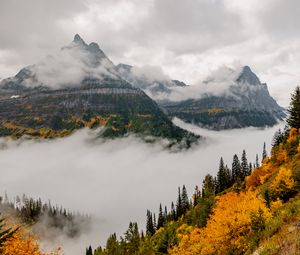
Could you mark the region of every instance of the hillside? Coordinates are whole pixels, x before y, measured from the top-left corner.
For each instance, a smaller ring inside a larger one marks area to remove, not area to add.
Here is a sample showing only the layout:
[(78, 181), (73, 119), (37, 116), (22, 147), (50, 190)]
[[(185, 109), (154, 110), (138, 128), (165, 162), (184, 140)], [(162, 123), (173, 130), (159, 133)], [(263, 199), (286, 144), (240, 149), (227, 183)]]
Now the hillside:
[(26, 135), (36, 138), (49, 138), (67, 136), (75, 130), (84, 127), (94, 128), (105, 127), (100, 134), (105, 137), (112, 137), (123, 136), (130, 133), (134, 133), (143, 137), (168, 138), (172, 143), (182, 142), (188, 145), (200, 138), (173, 125), (169, 119), (154, 101), (149, 98), (142, 90), (135, 88), (120, 77), (112, 62), (99, 47), (97, 43), (86, 44), (79, 35), (75, 35), (74, 40), (67, 46), (63, 47), (58, 54), (49, 56), (37, 64), (23, 68), (16, 76), (2, 80), (0, 84), (0, 136), (12, 136), (17, 138)]
[(136, 223), (131, 222), (128, 229), (120, 240), (113, 233), (108, 239), (105, 248), (99, 247), (94, 250), (90, 247), (86, 250), (86, 255), (119, 255), (127, 254), (148, 255), (161, 254), (184, 255), (206, 255), (213, 254), (222, 255), (226, 254), (237, 255), (246, 254), (261, 255), (282, 254), (298, 255), (300, 250), (300, 113), (300, 88), (298, 87), (292, 97), (292, 101), (289, 109), (290, 115), (287, 121), (288, 125), (284, 132), (279, 131), (275, 134), (271, 153), (268, 157), (264, 146), (262, 156), (263, 160), (261, 164), (257, 160), (254, 164), (247, 162), (246, 151), (243, 151), (240, 161), (237, 155), (233, 156), (232, 168), (228, 167), (221, 158), (217, 176), (213, 177), (209, 174), (203, 179), (202, 190), (197, 185), (191, 200), (188, 198), (185, 186), (179, 188), (176, 203), (172, 203), (169, 212), (165, 206), (160, 205), (158, 215), (147, 210), (146, 232), (140, 232)]

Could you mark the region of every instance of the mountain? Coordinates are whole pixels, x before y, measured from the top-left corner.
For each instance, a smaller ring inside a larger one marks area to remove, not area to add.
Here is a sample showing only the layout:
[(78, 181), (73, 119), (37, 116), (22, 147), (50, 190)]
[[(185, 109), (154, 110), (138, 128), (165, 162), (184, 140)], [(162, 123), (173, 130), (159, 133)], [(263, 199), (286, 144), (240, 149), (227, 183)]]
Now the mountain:
[(0, 136), (10, 136), (19, 137), (23, 135), (28, 135), (39, 138), (41, 137), (48, 138), (65, 136), (77, 129), (84, 127), (95, 128), (101, 126), (105, 127), (102, 131), (102, 136), (109, 137), (122, 136), (129, 133), (134, 133), (146, 136), (165, 138), (179, 142), (184, 141), (188, 143), (196, 141), (198, 137), (178, 127), (174, 126), (167, 116), (163, 113), (159, 106), (140, 89), (135, 87), (120, 77), (115, 66), (95, 42), (87, 44), (79, 35), (75, 35), (74, 40), (68, 45), (62, 48), (57, 54), (48, 56), (37, 64), (23, 68), (13, 77), (5, 79), (0, 82)]
[(267, 85), (261, 82), (257, 76), (247, 65), (237, 70), (227, 68), (224, 70), (215, 73), (203, 82), (203, 91), (207, 91), (198, 99), (188, 99), (176, 102), (168, 101), (158, 102), (168, 113), (172, 117), (177, 117), (185, 121), (198, 124), (203, 127), (216, 130), (237, 128), (241, 128), (251, 126), (257, 127), (272, 126), (285, 117), (285, 110), (277, 104), (275, 100), (270, 96)]
[(124, 79), (135, 87), (141, 89), (150, 96), (154, 100), (160, 97), (161, 94), (166, 95), (170, 94), (174, 88), (183, 87), (187, 86), (183, 81), (173, 80), (161, 73), (160, 75), (161, 70), (157, 69), (155, 71), (155, 67), (148, 67), (153, 70), (145, 70), (141, 68), (137, 68), (130, 65), (120, 63), (116, 67), (116, 69), (119, 73), (123, 79)]

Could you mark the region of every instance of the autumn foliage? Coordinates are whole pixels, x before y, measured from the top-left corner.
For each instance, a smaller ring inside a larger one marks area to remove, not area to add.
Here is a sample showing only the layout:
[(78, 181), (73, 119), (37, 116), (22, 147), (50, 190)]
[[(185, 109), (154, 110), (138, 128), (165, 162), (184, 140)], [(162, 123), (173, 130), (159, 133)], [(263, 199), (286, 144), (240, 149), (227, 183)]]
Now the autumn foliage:
[(263, 211), (263, 215), (266, 221), (270, 218), (271, 215), (262, 198), (256, 192), (248, 190), (250, 191), (240, 193), (230, 192), (224, 195), (217, 197), (217, 204), (205, 228), (195, 228), (191, 231), (182, 235), (179, 234), (180, 241), (178, 246), (173, 249), (169, 254), (178, 255), (189, 255), (212, 254), (225, 254), (228, 249), (233, 249), (241, 251), (245, 251), (247, 248), (247, 244), (246, 240), (248, 235), (251, 234), (251, 214), (257, 212), (261, 209)]
[(38, 243), (38, 241), (34, 236), (30, 234), (28, 229), (20, 229), (14, 233), (12, 237), (4, 243), (0, 249), (0, 254), (3, 255), (59, 255), (60, 253), (60, 248), (55, 251), (48, 253), (43, 252)]

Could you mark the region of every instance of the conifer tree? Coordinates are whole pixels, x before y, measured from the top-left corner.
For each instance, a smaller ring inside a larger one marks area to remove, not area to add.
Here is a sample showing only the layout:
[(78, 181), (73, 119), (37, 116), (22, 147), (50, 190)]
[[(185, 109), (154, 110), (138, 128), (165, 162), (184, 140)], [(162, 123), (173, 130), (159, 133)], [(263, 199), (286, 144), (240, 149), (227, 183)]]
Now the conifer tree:
[(171, 204), (171, 210), (170, 214), (171, 216), (171, 220), (176, 220), (176, 211), (173, 201)]
[(233, 156), (232, 169), (232, 178), (234, 182), (242, 180), (241, 179), (241, 165), (238, 157), (236, 154)]
[(256, 154), (256, 157), (255, 168), (258, 168), (259, 166), (259, 161), (258, 154)]
[(249, 175), (251, 175), (253, 168), (253, 166), (251, 162), (249, 164)]
[(133, 254), (138, 250), (140, 241), (140, 237), (137, 223), (136, 222), (134, 223), (130, 222), (129, 225), (128, 229), (125, 233), (124, 238), (125, 236), (125, 246), (126, 254)]
[(157, 214), (153, 213), (153, 224), (154, 232), (157, 228), (157, 226), (156, 215)]
[(241, 164), (241, 176), (242, 180), (247, 176), (249, 175), (249, 168), (247, 159), (245, 150), (244, 149), (242, 153)]
[(176, 217), (177, 219), (181, 217), (183, 213), (182, 207), (182, 203), (181, 192), (180, 187), (178, 187), (178, 196), (176, 206)]
[(183, 185), (182, 190), (181, 201), (182, 199), (182, 214), (183, 214), (188, 210), (190, 206), (189, 204), (189, 200), (187, 192), (185, 185)]
[(192, 205), (195, 207), (198, 203), (198, 202), (201, 197), (201, 191), (199, 189), (198, 185), (196, 185), (194, 193), (192, 199), (193, 199), (192, 201)]
[(146, 234), (151, 236), (155, 233), (155, 229), (154, 227), (152, 213), (148, 210), (147, 209), (147, 214), (146, 229)]
[(159, 211), (157, 223), (157, 230), (161, 228), (162, 226), (163, 228), (164, 222), (164, 218), (162, 210), (162, 206), (160, 203), (159, 210)]
[(215, 195), (216, 187), (216, 183), (213, 177), (209, 174), (207, 175), (206, 175), (203, 181), (202, 190), (202, 195), (203, 199), (204, 197), (208, 197), (212, 195)]
[(262, 156), (262, 163), (267, 156), (266, 145), (266, 144), (264, 141)]
[(288, 110), (289, 114), (289, 116), (287, 120), (288, 125), (292, 128), (300, 129), (300, 87), (298, 86), (297, 86), (294, 92), (291, 96), (291, 100), (290, 105)]
[(222, 156), (220, 160), (219, 169), (217, 175), (217, 180), (216, 193), (219, 193), (225, 190), (226, 188), (226, 176), (224, 162)]
[(166, 224), (168, 219), (167, 205), (166, 207), (165, 205), (164, 212), (164, 216), (163, 214), (164, 218), (164, 222), (162, 223)]
[(89, 248), (86, 249), (86, 255), (93, 255), (92, 247), (90, 245)]

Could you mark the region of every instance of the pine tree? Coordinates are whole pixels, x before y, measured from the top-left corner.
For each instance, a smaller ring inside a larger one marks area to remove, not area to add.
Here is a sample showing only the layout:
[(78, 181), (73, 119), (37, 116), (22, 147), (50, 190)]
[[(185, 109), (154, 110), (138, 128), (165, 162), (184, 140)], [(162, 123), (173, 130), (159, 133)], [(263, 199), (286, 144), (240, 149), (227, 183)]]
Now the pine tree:
[(90, 245), (89, 248), (86, 249), (86, 255), (93, 255), (92, 247)]
[(247, 176), (249, 175), (249, 168), (247, 159), (245, 150), (243, 150), (241, 161), (241, 176), (242, 180)]
[(259, 161), (258, 154), (256, 154), (256, 157), (255, 168), (258, 168), (259, 166)]
[(155, 229), (154, 227), (152, 214), (148, 209), (147, 211), (147, 215), (146, 230), (146, 234), (151, 236), (155, 233)]
[(236, 154), (233, 156), (232, 169), (232, 176), (233, 182), (241, 181), (241, 166), (238, 156)]
[(253, 166), (251, 162), (249, 164), (249, 175), (251, 175), (253, 168)]
[(171, 210), (170, 214), (171, 216), (171, 220), (176, 220), (176, 211), (173, 201), (171, 204)]
[(291, 100), (290, 105), (288, 110), (289, 114), (289, 116), (287, 120), (288, 125), (292, 128), (300, 129), (300, 87), (298, 86), (297, 86), (294, 93), (291, 96)]
[(183, 214), (190, 208), (188, 195), (187, 192), (185, 185), (183, 185), (182, 190), (181, 201), (182, 199), (182, 214)]
[(215, 195), (216, 189), (216, 183), (213, 177), (209, 174), (207, 175), (206, 175), (203, 181), (202, 188), (202, 197), (208, 197), (212, 195)]
[(126, 254), (133, 254), (138, 250), (140, 241), (140, 237), (137, 223), (136, 222), (134, 223), (130, 222), (129, 225), (128, 229), (125, 233), (124, 238), (125, 236), (125, 246)]
[(198, 202), (201, 197), (201, 193), (199, 189), (198, 185), (196, 185), (194, 193), (192, 199), (193, 199), (192, 201), (192, 205), (195, 207), (198, 203)]
[(262, 163), (267, 156), (266, 145), (266, 144), (264, 141), (262, 156)]
[(180, 187), (178, 187), (178, 196), (176, 206), (176, 217), (177, 219), (181, 217), (183, 213), (182, 203), (181, 192)]
[(156, 215), (157, 214), (153, 213), (153, 224), (154, 232), (157, 228), (157, 226)]
[(163, 223), (166, 224), (168, 220), (168, 217), (167, 206), (166, 205), (164, 209), (164, 213), (163, 217), (164, 215), (164, 219)]
[(157, 223), (157, 230), (161, 228), (162, 226), (163, 228), (164, 222), (164, 218), (162, 210), (162, 206), (160, 203), (159, 210), (159, 211)]
[(226, 175), (224, 163), (223, 158), (220, 159), (219, 170), (217, 174), (217, 180), (216, 193), (219, 193), (223, 191), (227, 188), (226, 185)]

